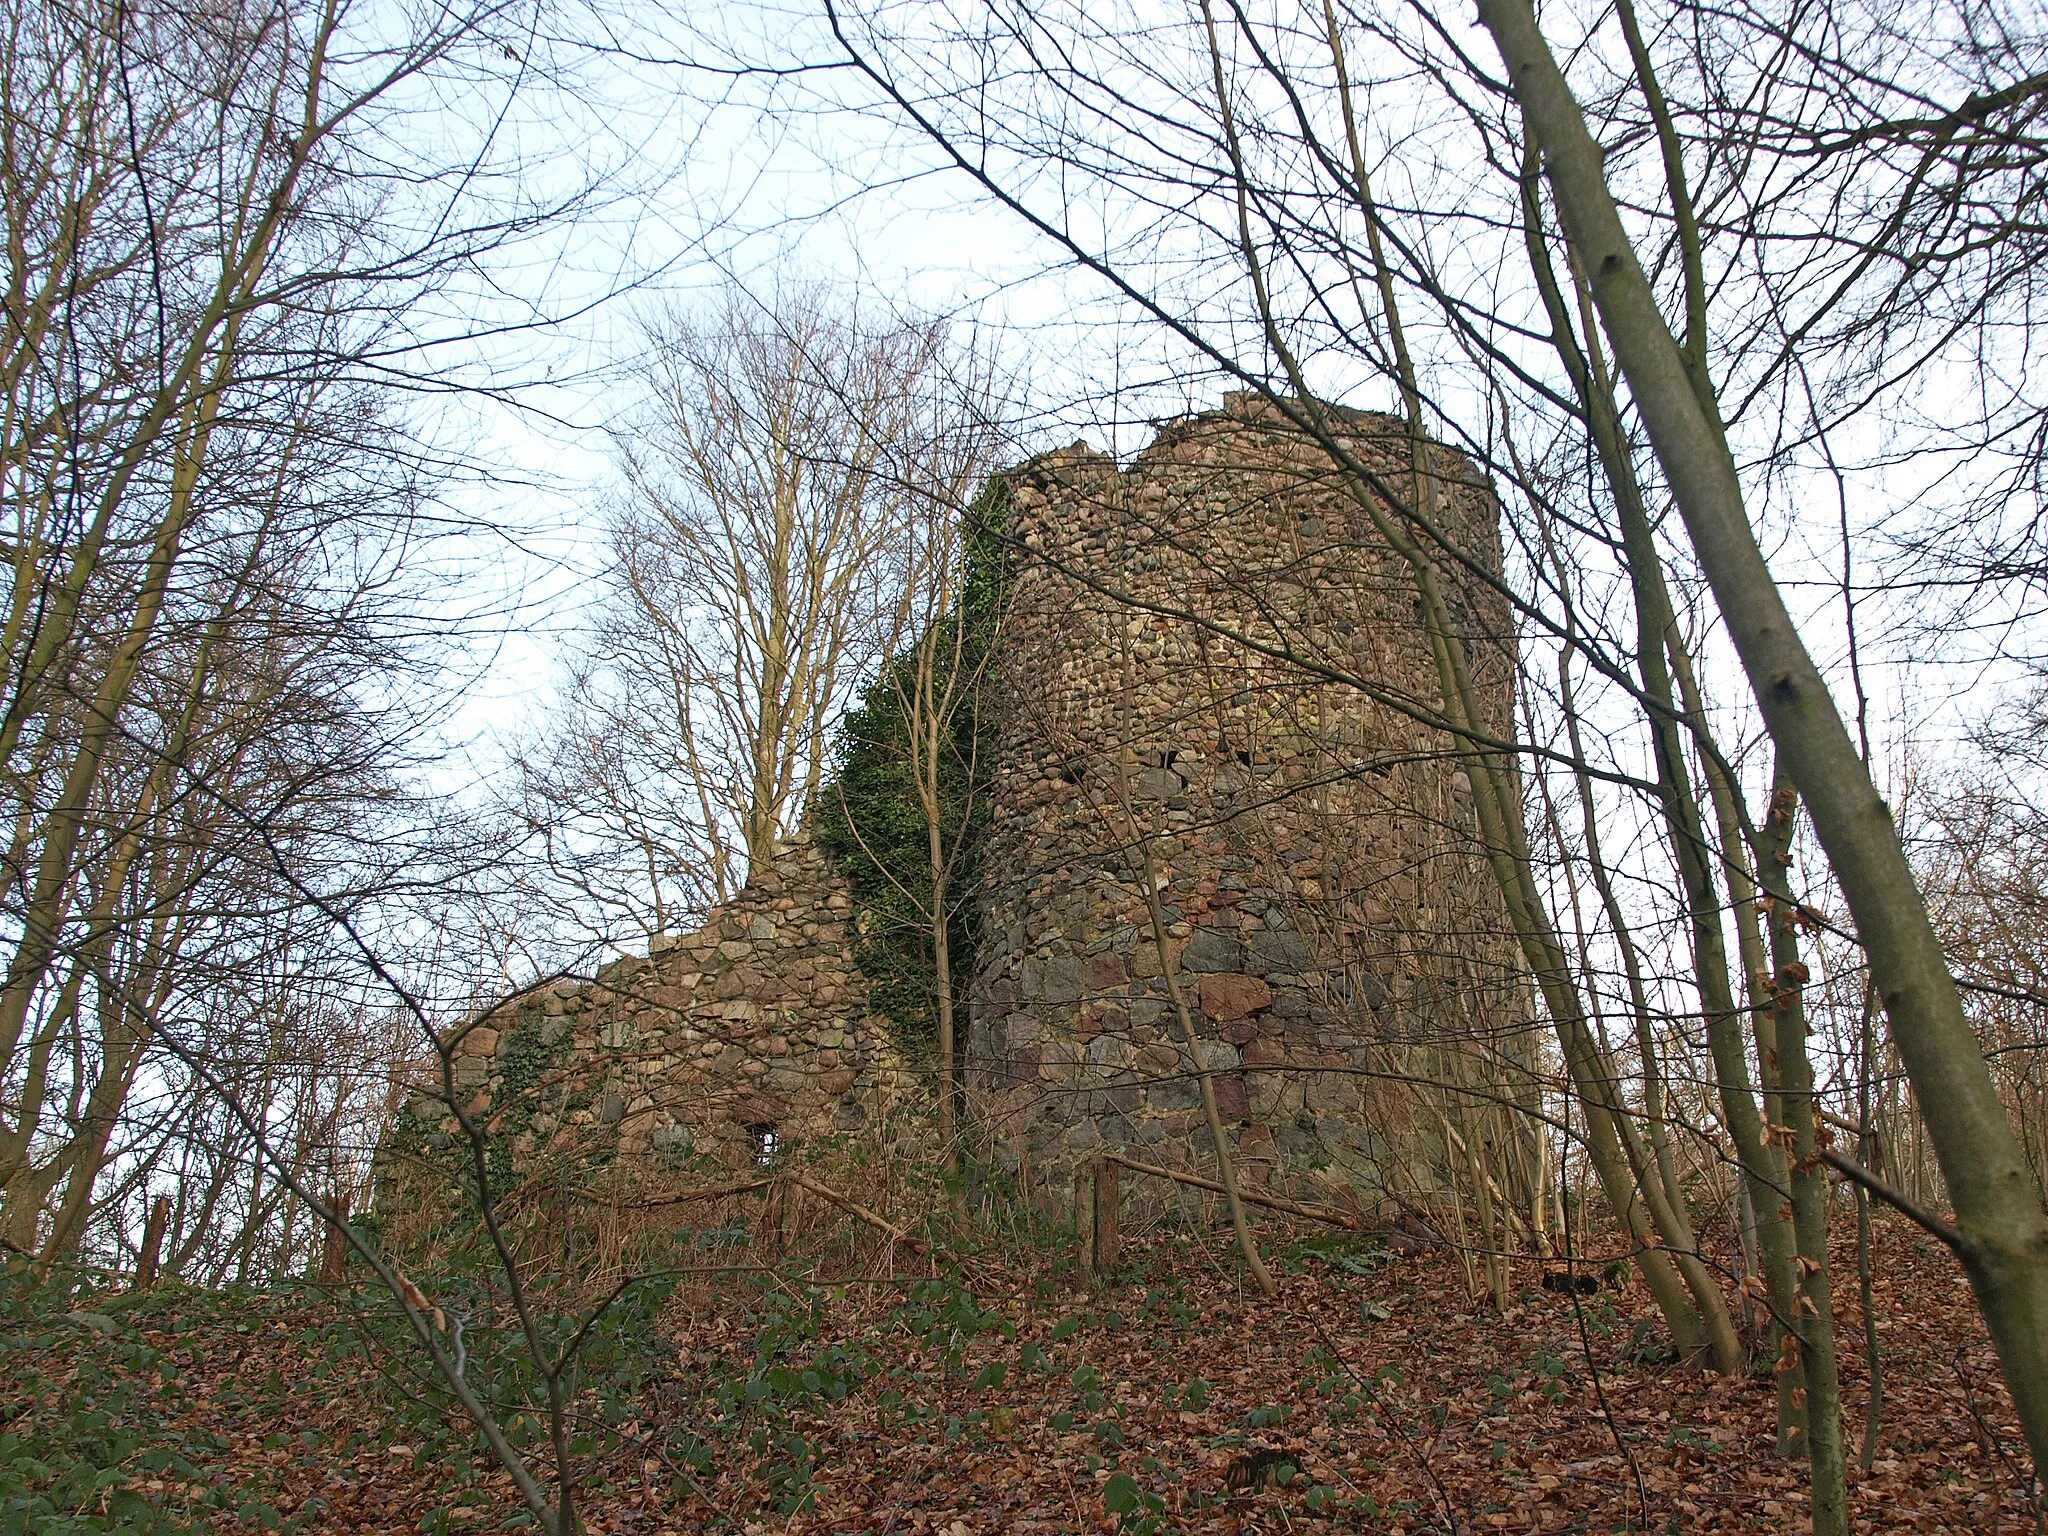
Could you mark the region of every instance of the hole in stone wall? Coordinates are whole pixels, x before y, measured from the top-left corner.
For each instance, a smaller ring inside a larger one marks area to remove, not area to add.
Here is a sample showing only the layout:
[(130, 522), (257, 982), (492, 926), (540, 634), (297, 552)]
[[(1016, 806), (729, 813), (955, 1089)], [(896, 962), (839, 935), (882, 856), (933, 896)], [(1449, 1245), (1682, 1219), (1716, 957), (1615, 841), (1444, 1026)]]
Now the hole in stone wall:
[(781, 1143), (778, 1127), (769, 1123), (751, 1123), (742, 1128), (750, 1139), (753, 1160), (757, 1166), (767, 1167), (772, 1165), (780, 1153)]

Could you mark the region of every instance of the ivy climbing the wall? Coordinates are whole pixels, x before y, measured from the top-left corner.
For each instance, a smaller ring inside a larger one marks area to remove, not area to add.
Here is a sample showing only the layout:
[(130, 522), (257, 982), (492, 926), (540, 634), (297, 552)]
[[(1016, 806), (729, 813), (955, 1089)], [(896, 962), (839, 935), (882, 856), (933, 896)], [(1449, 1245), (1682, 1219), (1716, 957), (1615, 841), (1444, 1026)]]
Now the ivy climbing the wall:
[(987, 482), (962, 520), (958, 594), (937, 622), (939, 634), (921, 633), (893, 655), (844, 717), (833, 744), (833, 776), (813, 806), (813, 830), (820, 846), (852, 884), (856, 910), (856, 959), (869, 981), (872, 1006), (890, 1019), (908, 1053), (930, 1060), (938, 1025), (930, 826), (918, 789), (912, 740), (921, 669), (939, 671), (924, 687), (924, 697), (947, 694), (954, 683), (958, 702), (942, 720), (937, 768), (940, 844), (952, 854), (944, 904), (956, 1018), (963, 1020), (978, 938), (978, 862), (988, 818), (987, 773), (993, 758), (994, 713), (988, 696), (1009, 572), (1002, 534), (1009, 502), (1006, 480), (997, 475)]

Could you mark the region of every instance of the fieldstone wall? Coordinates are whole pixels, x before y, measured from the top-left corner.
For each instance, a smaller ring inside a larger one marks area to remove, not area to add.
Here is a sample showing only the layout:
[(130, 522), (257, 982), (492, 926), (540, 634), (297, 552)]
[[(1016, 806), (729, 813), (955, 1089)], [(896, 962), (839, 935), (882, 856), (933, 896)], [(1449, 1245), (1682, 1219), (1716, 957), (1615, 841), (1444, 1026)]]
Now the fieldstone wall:
[[(1479, 851), (1469, 785), (1448, 735), (1428, 725), (1440, 693), (1411, 573), (1383, 543), (1348, 474), (1254, 397), (1230, 396), (1223, 409), (1169, 424), (1127, 468), (1083, 445), (1044, 456), (1009, 477), (1015, 553), (991, 700), (998, 725), (981, 891), (982, 921), (964, 1048), (971, 1125), (1047, 1190), (1105, 1145), (1164, 1163), (1209, 1163), (1195, 1050), (1212, 1081), (1241, 1165), (1255, 1178), (1327, 1168), (1368, 1187), (1393, 1165), (1428, 1173), (1450, 1133), (1409, 1123), (1419, 1099), (1387, 1080), (1453, 1082), (1480, 1097), (1524, 1092), (1537, 1068), (1522, 967)], [(518, 1168), (549, 1157), (611, 1165), (630, 1184), (752, 1163), (769, 1127), (779, 1148), (924, 1132), (930, 1097), (907, 1069), (856, 965), (853, 893), (809, 841), (797, 841), (697, 931), (606, 967), (593, 982), (557, 984), (466, 1026), (455, 1041), (457, 1095), (504, 1139)], [(1459, 455), (1434, 447), (1427, 462), (1428, 520), (1457, 553), (1436, 562), (1490, 730), (1511, 729), (1514, 644), (1509, 604), (1485, 577), (1501, 568), (1497, 511), (1486, 484)], [(1348, 450), (1403, 495), (1413, 474), (1405, 428), (1391, 418), (1347, 412)], [(388, 1149), (447, 1141), (454, 1125), (431, 1092), (418, 1095)], [(1178, 976), (1198, 1038), (1192, 1051), (1177, 1026), (1166, 971)], [(1155, 943), (1145, 890), (1155, 888), (1167, 941)]]
[[(1007, 1158), (1050, 1174), (1109, 1144), (1164, 1162), (1208, 1159), (1194, 1060), (1177, 1028), (1162, 970), (1179, 972), (1227, 1123), (1250, 1169), (1372, 1166), (1402, 1132), (1375, 1077), (1448, 1040), (1513, 1040), (1528, 1011), (1501, 904), (1478, 857), (1469, 786), (1446, 738), (1408, 713), (1433, 710), (1440, 693), (1412, 582), (1327, 456), (1251, 396), (1230, 396), (1224, 409), (1170, 424), (1126, 470), (1084, 445), (1045, 456), (1012, 478), (1012, 530), (1021, 544), (996, 681), (1001, 713), (980, 955), (967, 1046), (970, 1095), (981, 1123)], [(1514, 642), (1506, 600), (1447, 558), (1450, 603), (1492, 727), (1507, 732)], [(1432, 520), (1482, 572), (1500, 569), (1497, 511), (1486, 485), (1458, 455), (1434, 450)], [(1409, 483), (1409, 447), (1398, 420), (1349, 413), (1350, 448), (1395, 486)], [(1142, 886), (1150, 870), (1167, 928), (1166, 955), (1154, 941)]]
[[(705, 1162), (739, 1168), (754, 1160), (768, 1131), (779, 1148), (825, 1144), (877, 1128), (891, 1106), (912, 1091), (884, 1020), (867, 1012), (866, 985), (851, 957), (853, 906), (848, 887), (809, 840), (797, 840), (693, 934), (654, 941), (652, 955), (616, 960), (589, 982), (562, 981), (471, 1023), (453, 1037), (456, 1088), (510, 1143), (517, 1165), (545, 1156), (611, 1162), (634, 1178)], [(434, 1121), (432, 1097), (421, 1096), (413, 1113)], [(435, 1127), (444, 1136), (453, 1128), (452, 1117)]]

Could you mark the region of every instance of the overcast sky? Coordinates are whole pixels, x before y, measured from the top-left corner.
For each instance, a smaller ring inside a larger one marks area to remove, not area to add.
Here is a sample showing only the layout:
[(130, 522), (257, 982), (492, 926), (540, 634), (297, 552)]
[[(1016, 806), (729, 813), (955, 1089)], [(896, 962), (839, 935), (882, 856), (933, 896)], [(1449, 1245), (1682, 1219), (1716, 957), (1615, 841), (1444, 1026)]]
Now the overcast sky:
[[(560, 179), (606, 170), (602, 216), (582, 220), (550, 257), (507, 275), (506, 291), (563, 319), (486, 350), (482, 365), (503, 397), (468, 397), (443, 405), (492, 476), (453, 492), (464, 508), (518, 533), (466, 574), (461, 602), (504, 615), (452, 736), (465, 743), (458, 777), (489, 766), (499, 742), (535, 721), (582, 615), (600, 552), (590, 534), (613, 477), (609, 436), (636, 404), (628, 373), (644, 316), (660, 305), (692, 305), (731, 280), (765, 293), (779, 280), (828, 280), (868, 306), (899, 305), (984, 327), (1026, 383), (1017, 424), (1020, 442), (1035, 447), (1083, 436), (1128, 452), (1146, 436), (1145, 418), (1214, 403), (1225, 384), (1212, 376), (1190, 376), (1153, 327), (1104, 303), (1101, 291), (1001, 210), (989, 207), (850, 72), (823, 67), (837, 56), (821, 7), (725, 5), (683, 23), (653, 6), (611, 17), (612, 51), (577, 50), (573, 91), (531, 87), (519, 126)], [(1912, 612), (1871, 601), (1862, 620), (1879, 742), (1894, 748), (1909, 729), (1927, 751), (1944, 752), (2014, 676), (1985, 637), (1945, 640), (1938, 658)], [(1844, 688), (1836, 508), (1831, 487), (1778, 526), (1774, 559), (1791, 601), (1808, 616), (1810, 643)], [(1858, 527), (1878, 521), (1885, 501), (1917, 490), (1869, 476), (1854, 486)], [(1739, 738), (1747, 728), (1746, 692), (1723, 664), (1715, 669)], [(1366, 382), (1349, 403), (1385, 406), (1387, 390)], [(1957, 664), (1900, 671), (1894, 664), (1913, 657)], [(780, 66), (782, 74), (736, 72), (738, 64)]]

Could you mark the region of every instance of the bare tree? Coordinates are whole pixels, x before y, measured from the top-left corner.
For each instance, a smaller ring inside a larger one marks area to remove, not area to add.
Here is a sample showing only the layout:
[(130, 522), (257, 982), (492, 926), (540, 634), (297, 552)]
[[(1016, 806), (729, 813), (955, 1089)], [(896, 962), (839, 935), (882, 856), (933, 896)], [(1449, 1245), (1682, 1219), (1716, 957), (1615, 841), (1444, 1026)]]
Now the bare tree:
[[(287, 1272), (313, 1251), (303, 1213), (334, 1216), (333, 1192), (360, 1186), (394, 1055), (389, 1006), (365, 997), (350, 924), (402, 929), (414, 882), (461, 866), (407, 867), (434, 829), (401, 792), (426, 730), (451, 697), (450, 605), (427, 583), (423, 557), (461, 521), (429, 503), (448, 464), (404, 398), (462, 386), (463, 355), (498, 318), (457, 289), (590, 196), (582, 183), (506, 185), (528, 167), (490, 125), (557, 67), (529, 9), (492, 3), (373, 17), (342, 2), (25, 5), (0, 24), (0, 208), (9, 255), (0, 314), (0, 805), (0, 1181), (8, 1239), (54, 1267), (79, 1254), (127, 1265), (137, 1204), (153, 1212), (137, 1267), (220, 1281)], [(551, 1528), (574, 1529), (572, 1501), (544, 1494), (464, 1381), (461, 1354), (389, 1266), (371, 1258), (431, 1359)], [(486, 108), (481, 124), (448, 107), (455, 98)]]
[(617, 434), (626, 489), (610, 514), (604, 573), (588, 642), (573, 661), (561, 719), (548, 739), (522, 756), (534, 822), (562, 826), (558, 864), (598, 911), (658, 933), (684, 914), (731, 896), (797, 826), (825, 774), (827, 731), (905, 625), (905, 592), (926, 589), (933, 549), (955, 547), (947, 528), (984, 453), (962, 449), (979, 403), (941, 322), (875, 322), (816, 288), (795, 288), (767, 302), (733, 290), (703, 322), (675, 312), (653, 327), (640, 380), (648, 396), (635, 422)]
[[(926, 416), (898, 463), (909, 508), (902, 531), (903, 580), (888, 618), (882, 669), (845, 718), (834, 776), (816, 810), (823, 839), (871, 896), (886, 888), (889, 906), (908, 913), (931, 957), (930, 1007), (940, 1155), (948, 1171), (958, 1169), (960, 1084), (957, 1024), (967, 955), (955, 951), (965, 906), (979, 898), (968, 869), (985, 806), (983, 687), (1002, 640), (1003, 599), (1001, 533), (1006, 492), (995, 465), (1004, 444), (990, 410), (999, 395), (985, 368), (964, 353), (957, 358), (946, 392), (929, 395)], [(900, 825), (873, 825), (850, 801), (888, 792), (902, 784), (915, 811), (914, 837)]]
[[(1757, 543), (1710, 383), (1674, 338), (1624, 229), (1601, 167), (1601, 154), (1530, 10), (1515, 0), (1490, 0), (1480, 14), (1499, 44), (1518, 101), (1542, 150), (1559, 213), (1584, 263), (1595, 303), (1775, 742), (1808, 804), (1852, 911), (1940, 1158), (1967, 1245), (1963, 1253), (2037, 1460), (2048, 1460), (2048, 1218), (1969, 1026), (1939, 940), (1890, 816), (1786, 607)], [(1685, 196), (1674, 175), (1670, 195)]]
[[(1192, 359), (1263, 392), (1283, 418), (1323, 447), (1373, 539), (1394, 550), (1414, 583), (1439, 680), (1438, 697), (1418, 700), (1404, 687), (1361, 674), (1348, 659), (1287, 651), (1290, 662), (1388, 701), (1443, 738), (1468, 772), (1488, 862), (1554, 1027), (1573, 1087), (1586, 1103), (1587, 1150), (1679, 1345), (1733, 1370), (1738, 1352), (1720, 1289), (1671, 1204), (1545, 898), (1527, 840), (1512, 727), (1487, 717), (1472, 686), (1472, 653), (1451, 588), (1477, 573), (1433, 521), (1447, 471), (1434, 466), (1423, 425), (1425, 372), (1393, 287), (1407, 281), (1433, 306), (1440, 291), (1401, 271), (1408, 252), (1379, 212), (1349, 91), (1336, 13), (1310, 28), (1280, 27), (1267, 54), (1262, 30), (1233, 10), (1231, 38), (1249, 49), (1249, 87), (1237, 83), (1211, 11), (1173, 48), (1143, 50), (1081, 18), (1041, 14), (996, 32), (1024, 66), (995, 76), (986, 50), (953, 48), (916, 27), (908, 37), (886, 30), (905, 13), (885, 10), (865, 24), (864, 48), (840, 25), (858, 63), (937, 144), (943, 157), (1187, 349)], [(1345, 446), (1340, 414), (1320, 406), (1309, 360), (1326, 367), (1333, 356), (1362, 363), (1394, 387), (1415, 444), (1413, 472), (1390, 480)], [(1103, 250), (1021, 167), (1083, 166), (1154, 227)], [(1185, 298), (1187, 272), (1240, 285), (1258, 342), (1255, 357)], [(1010, 110), (989, 116), (963, 106), (992, 89), (1019, 93)], [(1555, 617), (1500, 589), (1548, 633), (1558, 632)], [(1468, 432), (1460, 443), (1483, 462), (1499, 464), (1486, 439)], [(1068, 27), (1085, 45), (1039, 50), (1044, 39)], [(1151, 267), (1138, 254), (1166, 242), (1182, 253)], [(1143, 145), (1132, 134), (1134, 90), (1145, 101)], [(1188, 195), (1158, 198), (1162, 144), (1168, 182)], [(1041, 90), (1067, 103), (1048, 117)], [(1310, 76), (1319, 95), (1312, 109), (1301, 98)], [(1238, 92), (1257, 87), (1265, 97), (1245, 105)], [(917, 76), (909, 86), (883, 66)], [(1306, 188), (1283, 179), (1304, 171)]]
[[(1698, 1020), (1724, 1135), (1682, 1127), (1742, 1168), (1773, 1311), (1789, 1346), (1780, 1399), (1788, 1443), (1814, 1459), (1816, 1528), (1841, 1529), (1843, 1481), (1825, 1295), (1826, 1247), (1798, 930), (1818, 908), (1784, 876), (1792, 802), (1757, 756), (1731, 761), (1713, 731), (1713, 689), (1680, 625), (1685, 590), (1705, 590), (1848, 905), (1873, 982), (1957, 1204), (1953, 1228), (2038, 1454), (2048, 1451), (2048, 1275), (2042, 1207), (1868, 762), (1868, 733), (1852, 737), (1761, 552), (1749, 494), (1825, 476), (1838, 496), (1851, 677), (1862, 721), (1848, 480), (1836, 437), (1859, 406), (1973, 368), (1987, 401), (1969, 431), (1986, 441), (2030, 418), (2028, 393), (1999, 380), (2031, 373), (2023, 269), (2036, 181), (2037, 41), (2002, 23), (1979, 32), (1961, 15), (1839, 28), (1851, 7), (1727, 16), (1687, 7), (1646, 38), (1632, 8), (1550, 18), (1584, 82), (1576, 100), (1526, 5), (1504, 0), (1480, 12), (1508, 68), (1504, 77), (1433, 13), (1367, 4), (1270, 17), (1224, 2), (1138, 32), (1065, 7), (994, 18), (966, 39), (901, 6), (832, 15), (853, 60), (949, 165), (1100, 285), (1106, 306), (1149, 319), (1194, 366), (1256, 387), (1306, 431), (1330, 437), (1315, 401), (1375, 384), (1499, 476), (1524, 560), (1506, 582), (1526, 647), (1560, 650), (1598, 681), (1597, 717), (1562, 698), (1569, 751), (1536, 719), (1520, 737), (1487, 728), (1464, 703), (1458, 653), (1440, 654), (1441, 696), (1421, 711), (1467, 761), (1502, 886), (1585, 1115), (1589, 1152), (1623, 1224), (1695, 1270), (1694, 1312), (1667, 1275), (1658, 1297), (1681, 1340), (1721, 1303), (1666, 1178), (1635, 1128), (1670, 1113), (1645, 1027), (1632, 1093), (1600, 1028), (1601, 949), (1620, 954), (1637, 1019)], [(1603, 901), (1605, 935), (1573, 957), (1549, 905), (1600, 840), (1600, 810), (1633, 799), (1657, 833), (1622, 851), (1646, 912)], [(1428, 485), (1377, 484), (1332, 446), (1331, 458), (1393, 515), (1377, 531), (1410, 562), (1432, 636), (1456, 632), (1430, 586), (1458, 557), (1433, 528)], [(1562, 835), (1550, 888), (1520, 825), (1517, 760), (1538, 775), (1569, 767), (1588, 830), (1577, 854)], [(1630, 947), (1632, 926), (1668, 965), (1658, 1001)], [(1967, 36), (1968, 64), (1916, 63), (1938, 38)], [(1880, 108), (1817, 80), (1870, 79)], [(1750, 304), (1749, 270), (1760, 258), (1772, 304)], [(1769, 818), (1748, 809), (1744, 780), (1766, 784)], [(1685, 530), (1658, 529), (1653, 508), (1668, 495)], [(1113, 209), (1106, 236), (1073, 213), (1081, 206)], [(1692, 98), (1674, 109), (1659, 50)], [(1804, 393), (1803, 414), (1765, 408)]]

